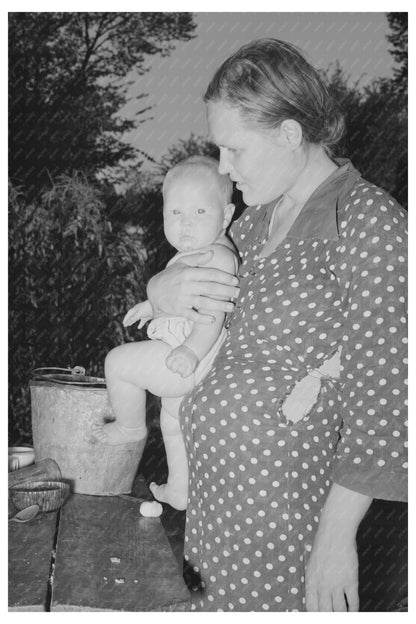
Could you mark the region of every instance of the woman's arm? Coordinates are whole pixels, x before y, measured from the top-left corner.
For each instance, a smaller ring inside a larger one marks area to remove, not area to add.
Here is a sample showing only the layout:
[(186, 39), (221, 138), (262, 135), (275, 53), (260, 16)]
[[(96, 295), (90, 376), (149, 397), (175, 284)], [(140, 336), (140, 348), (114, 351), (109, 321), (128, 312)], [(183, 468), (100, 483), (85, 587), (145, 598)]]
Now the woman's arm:
[(404, 211), (380, 190), (365, 188), (354, 195), (354, 210), (341, 208), (338, 218), (340, 225), (340, 245), (333, 267), (344, 298), (345, 314), (342, 335), (341, 375), (343, 400), (341, 406), (343, 423), (337, 448), (332, 481), (344, 487), (377, 499), (405, 501), (407, 497), (407, 292), (406, 278), (407, 272), (406, 217)]
[(372, 498), (345, 488), (333, 483), (321, 514), (318, 530), (316, 534), (312, 551), (306, 570), (306, 611), (359, 611), (358, 582), (358, 560), (356, 548), (356, 534), (360, 523), (372, 502)]
[(405, 213), (381, 190), (371, 191), (368, 187), (355, 193), (354, 210), (347, 210), (349, 204), (339, 210), (340, 246), (333, 267), (341, 288), (345, 293), (346, 309), (341, 366), (343, 423), (336, 453), (336, 461), (332, 477), (333, 484), (322, 512), (306, 573), (307, 610), (312, 611), (337, 611), (358, 610), (358, 564), (355, 540), (357, 529), (373, 498), (405, 501), (407, 493), (406, 470), (407, 465), (406, 404), (406, 279)]
[(234, 304), (229, 300), (238, 297), (238, 279), (232, 274), (216, 268), (208, 268), (202, 267), (212, 259), (213, 251), (191, 254), (174, 263), (161, 272), (152, 277), (147, 286), (147, 294), (156, 315), (160, 313), (185, 317), (195, 322), (203, 324), (210, 324), (216, 319), (207, 313), (198, 313), (199, 308), (205, 312), (211, 310), (225, 313), (233, 310)]

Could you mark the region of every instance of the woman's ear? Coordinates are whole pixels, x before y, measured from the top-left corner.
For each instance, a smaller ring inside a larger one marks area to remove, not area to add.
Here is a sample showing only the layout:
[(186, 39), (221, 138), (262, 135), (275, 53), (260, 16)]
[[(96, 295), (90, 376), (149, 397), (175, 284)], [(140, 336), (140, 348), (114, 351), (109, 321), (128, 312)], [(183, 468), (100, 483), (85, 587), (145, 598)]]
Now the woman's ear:
[(303, 133), (301, 125), (296, 121), (292, 119), (286, 119), (281, 123), (279, 127), (275, 129), (276, 133), (276, 137), (280, 145), (285, 145), (296, 149), (301, 145), (303, 137)]
[(232, 203), (228, 203), (230, 204), (227, 204), (224, 210), (224, 218), (223, 225), (224, 229), (226, 229), (230, 223), (232, 219), (235, 209), (235, 205)]

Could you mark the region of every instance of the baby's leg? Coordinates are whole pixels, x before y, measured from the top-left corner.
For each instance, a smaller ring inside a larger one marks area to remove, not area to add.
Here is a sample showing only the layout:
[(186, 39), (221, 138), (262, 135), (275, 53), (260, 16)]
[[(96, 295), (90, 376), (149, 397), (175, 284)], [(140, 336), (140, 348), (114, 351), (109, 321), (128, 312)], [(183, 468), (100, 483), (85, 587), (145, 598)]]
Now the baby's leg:
[(160, 419), (162, 434), (166, 452), (168, 468), (169, 473), (167, 483), (162, 485), (150, 484), (149, 488), (157, 500), (168, 503), (174, 508), (180, 510), (185, 510), (187, 505), (188, 483), (188, 478), (187, 461), (185, 447), (180, 428), (179, 419), (179, 409), (182, 397), (178, 398), (163, 398)]
[(115, 348), (106, 356), (105, 369), (106, 382), (111, 405), (115, 416), (115, 421), (102, 425), (93, 425), (93, 432), (95, 437), (104, 443), (112, 445), (124, 444), (140, 440), (145, 438), (147, 431), (145, 423), (146, 417), (146, 389), (159, 396), (168, 392), (174, 396), (182, 396), (185, 392), (182, 378), (168, 370), (165, 365), (166, 358), (172, 348), (160, 341), (143, 341), (135, 343), (127, 343)]
[(287, 419), (293, 423), (296, 423), (308, 414), (316, 402), (318, 398), (321, 386), (321, 381), (323, 377), (327, 377), (339, 379), (340, 373), (340, 349), (338, 349), (330, 359), (326, 360), (320, 368), (314, 369), (298, 381), (283, 403), (282, 408), (283, 413)]

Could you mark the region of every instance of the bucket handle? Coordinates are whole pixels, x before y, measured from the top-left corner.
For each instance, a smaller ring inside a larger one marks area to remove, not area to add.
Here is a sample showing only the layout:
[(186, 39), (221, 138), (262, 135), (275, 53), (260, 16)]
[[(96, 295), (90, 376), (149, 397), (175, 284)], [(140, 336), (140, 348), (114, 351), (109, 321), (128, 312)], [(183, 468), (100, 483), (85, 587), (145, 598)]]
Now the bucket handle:
[(80, 366), (76, 366), (72, 368), (68, 367), (67, 368), (55, 367), (41, 367), (33, 369), (29, 372), (31, 376), (38, 373), (45, 371), (61, 371), (75, 375), (81, 376), (85, 376), (86, 372), (85, 368)]
[(85, 377), (85, 368), (78, 366), (72, 368), (50, 367), (42, 367), (33, 369), (30, 372), (30, 381), (37, 381), (42, 380), (42, 376), (49, 377), (53, 375), (43, 375), (43, 371), (60, 371), (70, 375), (70, 380), (53, 379), (54, 383), (77, 385), (88, 387), (99, 387), (106, 386), (105, 379), (93, 377)]

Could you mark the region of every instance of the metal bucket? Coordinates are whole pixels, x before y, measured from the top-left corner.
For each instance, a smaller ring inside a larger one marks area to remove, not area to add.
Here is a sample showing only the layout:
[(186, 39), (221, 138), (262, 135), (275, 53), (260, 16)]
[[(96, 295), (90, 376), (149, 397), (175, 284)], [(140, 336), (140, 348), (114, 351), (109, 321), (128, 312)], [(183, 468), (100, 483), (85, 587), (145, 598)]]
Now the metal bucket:
[(76, 367), (72, 369), (52, 368), (40, 368), (32, 370), (30, 382), (33, 442), (36, 462), (46, 458), (51, 458), (57, 462), (62, 474), (62, 478), (70, 483), (72, 492), (96, 495), (112, 495), (130, 492), (145, 445), (145, 439), (138, 442), (112, 446), (103, 444), (95, 439), (92, 434), (92, 425), (114, 420), (104, 379), (86, 376), (83, 367)]

